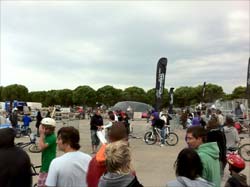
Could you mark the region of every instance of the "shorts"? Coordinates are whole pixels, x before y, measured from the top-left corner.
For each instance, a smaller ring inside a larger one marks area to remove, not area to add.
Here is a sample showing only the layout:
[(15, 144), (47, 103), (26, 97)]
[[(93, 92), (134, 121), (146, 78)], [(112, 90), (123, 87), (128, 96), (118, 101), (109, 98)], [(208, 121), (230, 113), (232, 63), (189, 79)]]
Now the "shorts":
[(38, 184), (37, 182), (38, 185), (36, 186), (41, 187), (45, 187), (45, 183), (48, 175), (48, 173), (42, 172), (44, 173), (39, 173), (38, 180)]
[(95, 130), (91, 130), (91, 141), (92, 145), (99, 145), (100, 143), (99, 137), (98, 139), (96, 132), (97, 134), (97, 131)]

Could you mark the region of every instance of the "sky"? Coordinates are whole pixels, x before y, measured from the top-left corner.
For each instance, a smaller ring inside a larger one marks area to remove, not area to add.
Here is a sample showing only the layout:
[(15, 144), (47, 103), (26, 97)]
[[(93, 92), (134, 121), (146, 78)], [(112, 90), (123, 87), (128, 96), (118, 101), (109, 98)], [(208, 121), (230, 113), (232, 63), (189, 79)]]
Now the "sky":
[(0, 46), (0, 86), (7, 86), (13, 84), (20, 84), (26, 86), (29, 91), (43, 91), (65, 89), (74, 89), (79, 86), (87, 85), (96, 90), (109, 84), (115, 88), (123, 89), (133, 86), (142, 88), (146, 91), (155, 87), (156, 79), (156, 68), (158, 60), (162, 57), (166, 57), (168, 61), (165, 83), (165, 88), (187, 86), (194, 86), (203, 85), (203, 81), (221, 86), (226, 93), (231, 93), (235, 87), (246, 86), (248, 61), (250, 54), (250, 2), (245, 0), (211, 1), (142, 1), (87, 1), (83, 0), (73, 1), (57, 1), (31, 0), (27, 1), (1, 0), (0, 19), (1, 39)]

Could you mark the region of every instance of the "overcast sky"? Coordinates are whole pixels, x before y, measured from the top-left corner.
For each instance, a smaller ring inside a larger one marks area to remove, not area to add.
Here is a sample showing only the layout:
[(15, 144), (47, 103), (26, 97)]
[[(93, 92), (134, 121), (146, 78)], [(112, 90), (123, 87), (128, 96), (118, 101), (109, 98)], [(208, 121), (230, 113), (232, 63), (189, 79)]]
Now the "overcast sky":
[(162, 57), (168, 57), (168, 63), (165, 84), (165, 88), (202, 85), (204, 81), (222, 86), (226, 93), (231, 93), (236, 86), (246, 86), (247, 67), (250, 50), (249, 44), (250, 20), (249, 1), (162, 1), (93, 1), (30, 1), (1, 1), (1, 63), (0, 86), (6, 86), (12, 84), (21, 84), (25, 86), (31, 91), (39, 91), (64, 88), (73, 89), (81, 85), (89, 85), (95, 90), (109, 84), (114, 87), (123, 89), (132, 86), (142, 87), (145, 91), (155, 87), (157, 61)]

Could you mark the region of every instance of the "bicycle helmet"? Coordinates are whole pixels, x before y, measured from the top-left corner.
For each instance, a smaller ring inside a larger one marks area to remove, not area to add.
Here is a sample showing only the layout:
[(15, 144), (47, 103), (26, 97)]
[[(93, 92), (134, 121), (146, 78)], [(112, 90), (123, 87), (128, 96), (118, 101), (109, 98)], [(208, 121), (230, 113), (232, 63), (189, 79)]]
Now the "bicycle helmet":
[(235, 168), (240, 169), (238, 170), (243, 170), (245, 167), (245, 161), (237, 154), (229, 154), (231, 155), (227, 156), (227, 162), (232, 166)]
[(43, 118), (41, 122), (41, 124), (54, 127), (56, 126), (56, 123), (54, 119), (47, 117), (48, 118)]

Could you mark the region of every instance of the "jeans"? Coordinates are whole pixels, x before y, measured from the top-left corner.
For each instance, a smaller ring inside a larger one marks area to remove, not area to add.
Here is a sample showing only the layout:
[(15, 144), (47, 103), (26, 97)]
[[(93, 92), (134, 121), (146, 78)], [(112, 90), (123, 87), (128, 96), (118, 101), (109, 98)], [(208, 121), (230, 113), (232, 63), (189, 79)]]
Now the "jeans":
[(165, 144), (165, 139), (166, 131), (166, 127), (164, 126), (161, 130), (161, 143), (164, 144)]

